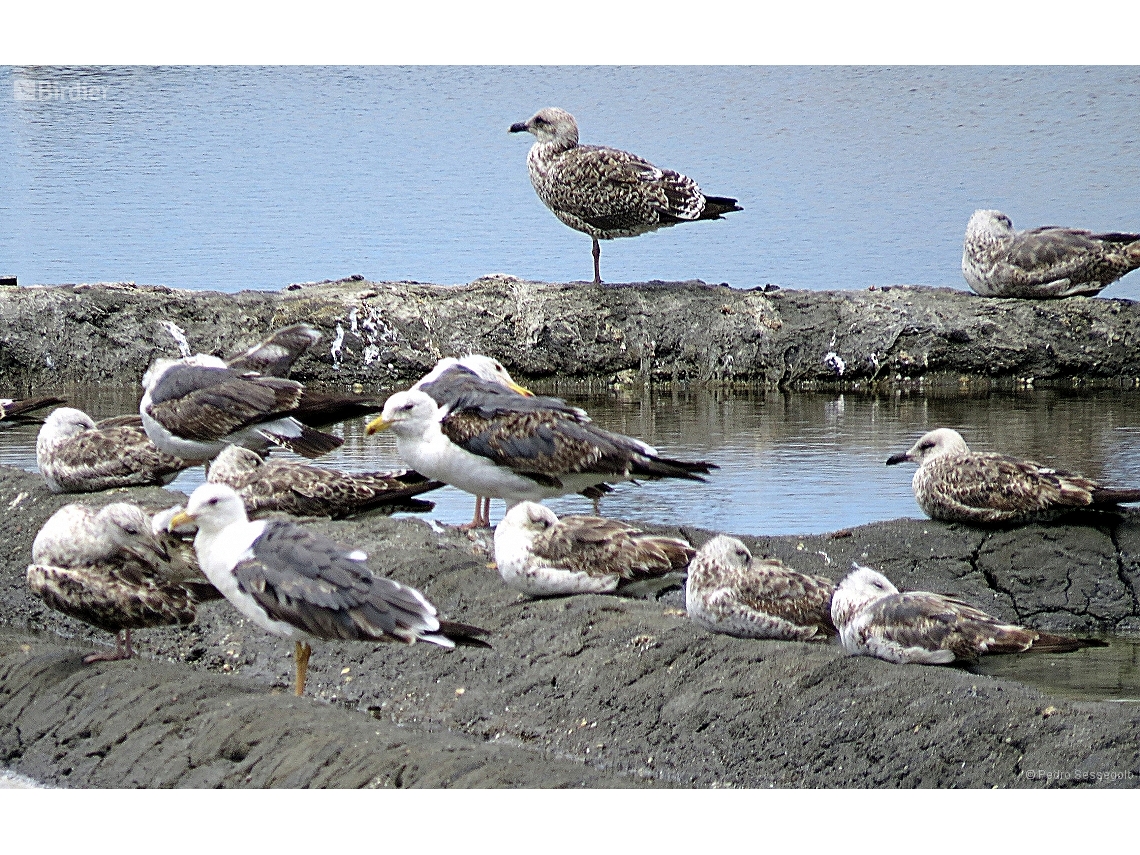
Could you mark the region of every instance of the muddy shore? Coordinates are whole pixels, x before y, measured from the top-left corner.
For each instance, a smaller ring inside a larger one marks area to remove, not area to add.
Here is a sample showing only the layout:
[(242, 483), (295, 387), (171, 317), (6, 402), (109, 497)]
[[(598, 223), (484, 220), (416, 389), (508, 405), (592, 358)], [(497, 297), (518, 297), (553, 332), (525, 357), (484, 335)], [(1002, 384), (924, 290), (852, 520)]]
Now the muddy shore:
[[(907, 666), (844, 656), (834, 645), (748, 641), (707, 633), (686, 620), (679, 590), (652, 601), (593, 595), (534, 601), (509, 591), (490, 567), (489, 537), (436, 530), (424, 520), (370, 516), (342, 522), (313, 521), (313, 528), (369, 551), (376, 569), (421, 588), (447, 616), (490, 628), (495, 649), (446, 652), (424, 645), (321, 644), (314, 650), (308, 698), (290, 696), (291, 646), (245, 622), (224, 602), (205, 606), (194, 626), (138, 631), (140, 660), (83, 666), (81, 656), (112, 641), (108, 635), (46, 609), (23, 585), (32, 538), (45, 519), (73, 497), (52, 496), (36, 475), (0, 466), (0, 766), (62, 786), (859, 786), (940, 787), (1135, 786), (1140, 780), (1140, 710), (1122, 704), (1064, 701), (1018, 683), (960, 669)], [(743, 538), (752, 547), (807, 571), (841, 575), (854, 558), (881, 568), (902, 587), (955, 591), (1000, 616), (1055, 630), (1097, 631), (1140, 626), (1140, 513), (1115, 519), (984, 533), (928, 521), (896, 520), (824, 536)], [(157, 508), (181, 497), (156, 487), (84, 496), (93, 505), (126, 498)], [(710, 532), (673, 529), (700, 545)]]
[(882, 389), (917, 386), (980, 389), (1032, 385), (1133, 387), (1140, 381), (1140, 304), (1121, 299), (1083, 298), (1049, 301), (986, 299), (957, 289), (902, 286), (850, 291), (741, 290), (699, 282), (611, 285), (538, 283), (498, 274), (461, 286), (369, 282), (359, 278), (232, 294), (119, 284), (40, 286), (0, 289), (0, 380), (9, 394), (67, 383), (90, 383), (139, 378), (154, 357), (180, 355), (168, 323), (183, 331), (192, 349), (225, 355), (253, 343), (275, 328), (303, 320), (315, 324), (326, 334), (320, 346), (300, 361), (294, 375), (300, 380), (387, 390), (421, 377), (439, 357), (480, 351), (500, 358), (513, 373), (553, 391), (594, 386), (698, 384), (791, 389)]

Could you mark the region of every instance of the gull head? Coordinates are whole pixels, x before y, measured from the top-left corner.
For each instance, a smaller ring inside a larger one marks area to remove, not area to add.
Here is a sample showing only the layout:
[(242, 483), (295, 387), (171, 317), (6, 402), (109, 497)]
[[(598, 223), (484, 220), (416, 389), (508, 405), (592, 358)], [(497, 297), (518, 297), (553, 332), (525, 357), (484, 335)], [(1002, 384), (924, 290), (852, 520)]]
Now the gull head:
[(528, 501), (523, 501), (510, 508), (496, 528), (496, 535), (500, 529), (505, 531), (512, 530), (520, 533), (525, 536), (528, 542), (542, 532), (550, 528), (558, 523), (558, 518), (552, 510), (536, 502)]
[(96, 424), (87, 414), (78, 409), (67, 407), (61, 407), (53, 410), (40, 429), (37, 438), (37, 457), (42, 469), (46, 461), (40, 458), (49, 453), (61, 442), (72, 438), (87, 430), (95, 428)]
[(174, 515), (168, 522), (168, 529), (174, 532), (178, 527), (195, 522), (200, 530), (209, 534), (217, 533), (234, 523), (248, 521), (244, 504), (237, 492), (227, 485), (205, 483), (196, 488), (190, 497), (185, 510)]
[(120, 549), (134, 555), (141, 560), (152, 565), (168, 562), (171, 557), (153, 535), (150, 518), (142, 509), (131, 503), (119, 502), (104, 506), (96, 515), (95, 522), (102, 536)]
[(988, 209), (979, 209), (974, 212), (968, 222), (966, 232), (966, 242), (983, 241), (994, 241), (1015, 235), (1011, 219), (1000, 211)]
[(526, 121), (513, 124), (508, 130), (513, 133), (528, 132), (534, 135), (540, 144), (556, 142), (566, 149), (578, 145), (578, 129), (574, 117), (566, 111), (556, 107), (548, 107), (539, 111)]
[(265, 463), (256, 452), (234, 444), (230, 444), (211, 462), (207, 477), (208, 483), (228, 483), (233, 479), (257, 470)]
[(424, 392), (415, 389), (396, 393), (388, 398), (380, 416), (369, 423), (366, 428), (366, 434), (370, 435), (390, 428), (397, 436), (421, 436), (429, 425), (439, 417), (439, 409), (434, 400)]
[(514, 381), (509, 373), (499, 360), (480, 354), (469, 354), (457, 360), (456, 364), (471, 371), (484, 380), (497, 383), (527, 397), (533, 397), (533, 392)]
[(870, 568), (853, 562), (851, 573), (840, 582), (833, 595), (831, 609), (833, 623), (840, 629), (852, 620), (857, 613), (868, 606), (886, 597), (899, 593), (898, 589), (882, 574)]
[(716, 567), (718, 576), (727, 571), (742, 571), (747, 569), (752, 561), (752, 554), (741, 540), (727, 535), (718, 535), (704, 544), (697, 553), (690, 565), (689, 572), (690, 581), (696, 577), (698, 583), (703, 574)]
[(926, 462), (945, 455), (952, 454), (967, 453), (969, 449), (963, 438), (957, 431), (947, 428), (940, 428), (924, 434), (907, 452), (892, 455), (886, 460), (886, 465), (893, 465), (905, 462), (913, 462), (922, 465)]

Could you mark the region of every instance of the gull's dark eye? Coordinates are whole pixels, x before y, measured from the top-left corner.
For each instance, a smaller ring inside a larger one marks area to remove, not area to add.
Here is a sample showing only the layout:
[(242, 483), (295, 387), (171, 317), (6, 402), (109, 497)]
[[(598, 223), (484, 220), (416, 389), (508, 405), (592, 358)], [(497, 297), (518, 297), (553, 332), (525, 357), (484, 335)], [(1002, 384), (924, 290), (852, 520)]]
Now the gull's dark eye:
[(919, 450), (928, 450), (934, 447), (935, 443), (931, 441), (927, 441), (919, 444)]
[(404, 411), (411, 411), (414, 407), (414, 402), (408, 402), (400, 409)]
[(212, 497), (214, 498), (209, 499), (207, 503), (209, 505), (215, 505), (217, 504), (219, 500), (217, 497)]
[(535, 125), (546, 125), (550, 123), (544, 118), (539, 116), (535, 116), (534, 121)]
[(736, 548), (735, 551), (736, 556), (743, 561), (747, 561), (750, 557), (749, 553), (746, 549), (740, 548)]

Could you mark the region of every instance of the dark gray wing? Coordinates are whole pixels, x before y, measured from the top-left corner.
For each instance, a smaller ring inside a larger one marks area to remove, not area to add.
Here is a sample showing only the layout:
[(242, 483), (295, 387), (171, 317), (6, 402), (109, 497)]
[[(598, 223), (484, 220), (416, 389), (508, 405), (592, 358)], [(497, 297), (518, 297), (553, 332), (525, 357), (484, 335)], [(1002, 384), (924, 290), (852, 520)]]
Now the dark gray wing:
[(266, 376), (287, 378), (294, 362), (306, 351), (320, 340), (322, 334), (308, 323), (300, 323), (278, 330), (265, 340), (243, 352), (232, 356), (225, 361), (231, 369), (243, 372), (253, 372)]
[(230, 369), (213, 368), (182, 364), (170, 367), (161, 377), (151, 392), (150, 415), (177, 436), (188, 439), (206, 441), (219, 440), (239, 429), (288, 415), (298, 405), (302, 390), (301, 383), (279, 378), (248, 376)]
[(252, 545), (253, 557), (239, 563), (233, 570), (239, 589), (251, 596), (273, 619), (283, 621), (318, 638), (346, 640), (400, 640), (409, 642), (440, 629), (432, 607), (416, 590), (372, 573), (366, 562), (350, 556), (362, 554), (287, 521), (267, 521), (264, 532)]
[(496, 382), (485, 380), (464, 366), (456, 365), (449, 368), (433, 381), (420, 387), (441, 409), (474, 409), (487, 418), (502, 412), (529, 412), (550, 411), (562, 413), (568, 418), (581, 422), (590, 422), (589, 416), (582, 409), (570, 405), (560, 398), (544, 396), (525, 396)]
[(651, 453), (644, 444), (629, 437), (607, 431), (589, 422), (583, 422), (560, 411), (528, 405), (520, 409), (490, 408), (480, 405), (464, 407), (462, 400), (441, 422), (441, 430), (450, 440), (471, 453), (491, 459), (495, 463), (547, 485), (561, 487), (559, 476), (578, 473), (627, 478), (650, 478), (675, 477), (698, 481), (705, 480), (696, 473), (707, 474), (716, 465), (702, 461), (690, 462), (661, 458)]

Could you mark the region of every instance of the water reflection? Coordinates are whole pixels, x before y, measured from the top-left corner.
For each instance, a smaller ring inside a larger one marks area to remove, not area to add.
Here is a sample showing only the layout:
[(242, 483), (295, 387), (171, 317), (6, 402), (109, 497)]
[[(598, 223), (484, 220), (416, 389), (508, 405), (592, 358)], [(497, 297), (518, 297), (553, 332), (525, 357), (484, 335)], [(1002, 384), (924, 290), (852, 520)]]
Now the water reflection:
[[(974, 449), (1003, 451), (1125, 485), (1140, 485), (1140, 395), (1134, 392), (1071, 393), (1052, 391), (1029, 391), (1007, 394), (875, 397), (866, 395), (788, 394), (720, 395), (703, 390), (640, 399), (610, 395), (567, 395), (568, 400), (587, 409), (598, 425), (650, 441), (663, 455), (716, 462), (720, 467), (705, 483), (655, 482), (621, 485), (602, 504), (606, 515), (664, 524), (688, 524), (716, 530), (760, 535), (820, 533), (885, 519), (921, 516), (910, 488), (911, 468), (884, 466), (889, 454), (908, 448), (920, 434), (937, 425), (959, 429)], [(401, 467), (392, 436), (365, 437), (363, 420), (336, 427), (346, 444), (320, 462), (354, 471)], [(104, 386), (64, 389), (58, 393), (97, 418), (136, 409), (137, 386)], [(0, 461), (34, 470), (35, 425), (9, 425), (0, 430)], [(474, 500), (449, 487), (429, 496), (438, 503), (434, 516), (446, 524), (469, 521)], [(591, 504), (574, 495), (550, 502), (557, 513), (589, 512)], [(171, 487), (188, 492), (202, 480), (201, 469), (182, 473)], [(495, 502), (493, 520), (502, 514), (502, 504)]]

